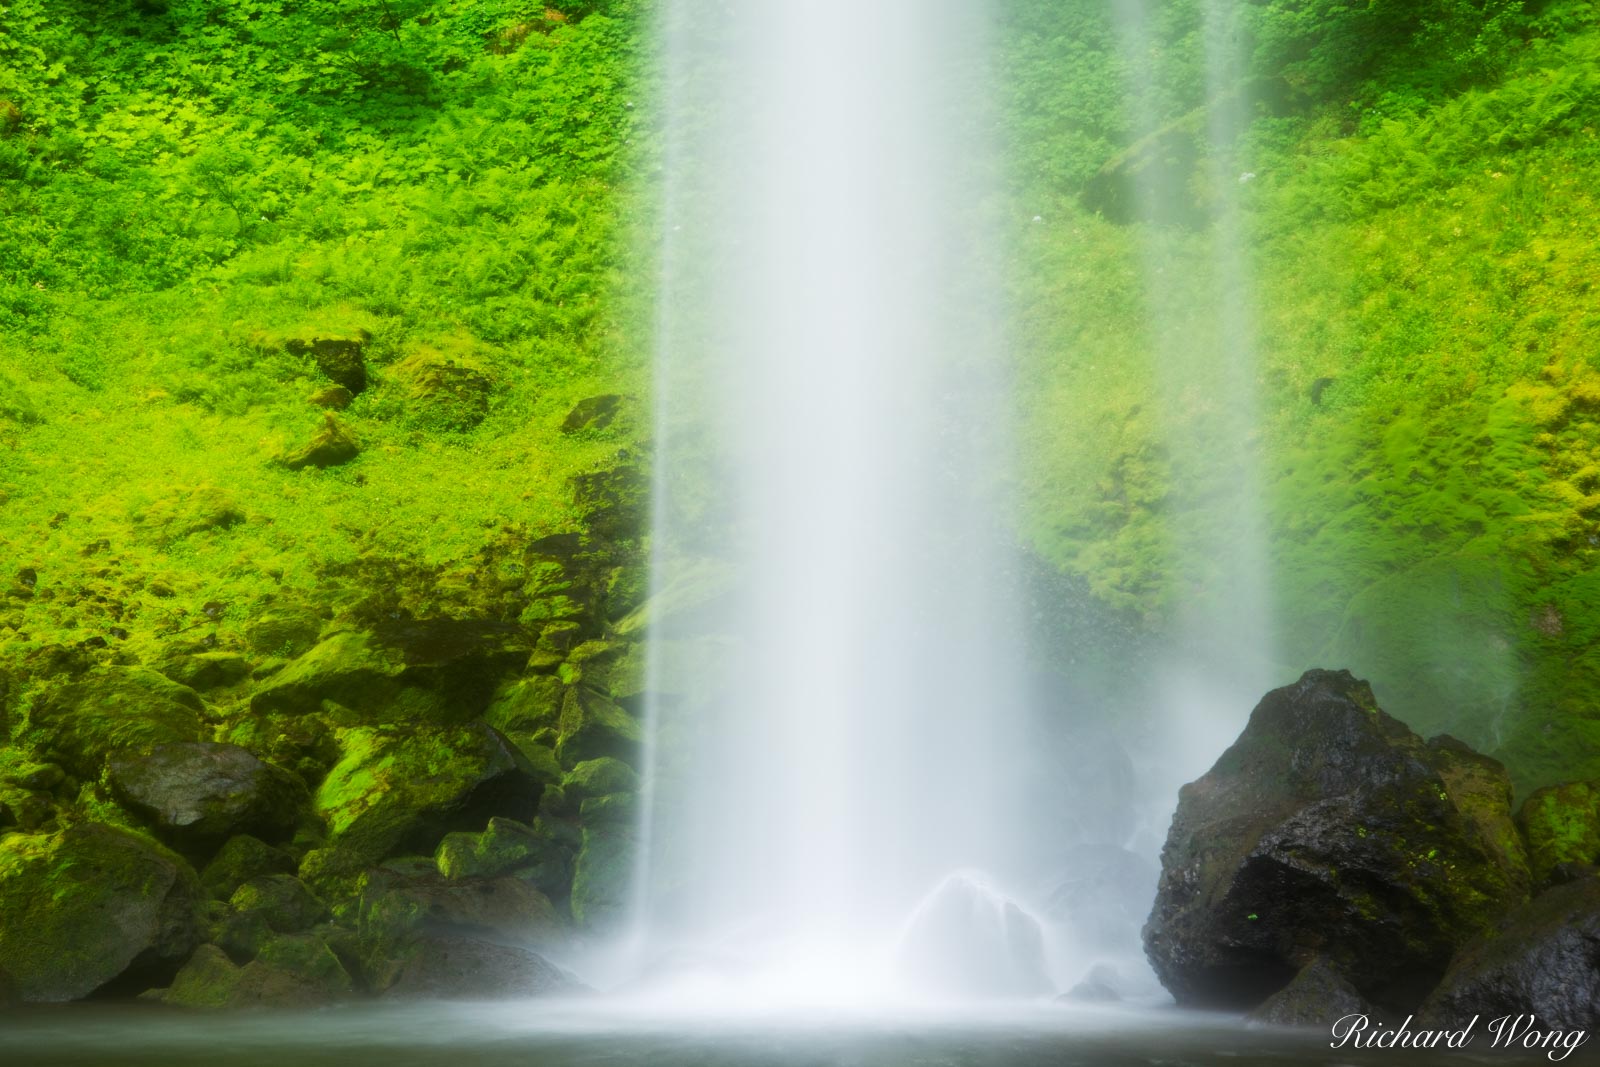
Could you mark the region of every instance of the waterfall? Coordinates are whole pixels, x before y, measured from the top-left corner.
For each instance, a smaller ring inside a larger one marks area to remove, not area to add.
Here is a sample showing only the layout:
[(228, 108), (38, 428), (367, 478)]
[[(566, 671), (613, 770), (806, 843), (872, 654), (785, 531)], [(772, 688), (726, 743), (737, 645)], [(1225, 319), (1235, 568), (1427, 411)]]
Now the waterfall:
[[(640, 945), (651, 959), (738, 970), (747, 987), (781, 973), (784, 997), (855, 995), (879, 979), (892, 985), (894, 942), (917, 902), (953, 870), (977, 867), (1002, 883), (1029, 863), (1025, 719), (1010, 496), (1009, 386), (995, 280), (993, 147), (986, 142), (985, 4), (904, 0), (784, 0), (752, 5), (670, 0), (665, 5), (661, 314), (658, 321), (657, 430), (648, 764), (639, 874)], [(982, 908), (984, 929), (951, 935), (993, 953), (992, 929), (1036, 953), (1022, 917), (996, 924)]]
[[(1123, 58), (1133, 142), (1129, 197), (1145, 282), (1145, 332), (1175, 490), (1167, 506), (1172, 571), (1180, 577), (1173, 632), (1158, 669), (1165, 707), (1158, 742), (1146, 754), (1144, 793), (1155, 814), (1147, 820), (1151, 847), (1159, 843), (1177, 786), (1199, 775), (1236, 735), (1259, 693), (1279, 683), (1269, 582), (1268, 538), (1258, 454), (1257, 343), (1247, 241), (1241, 203), (1255, 177), (1240, 149), (1250, 112), (1240, 0), (1205, 0), (1195, 8), (1198, 23), (1185, 34), (1170, 24), (1161, 27), (1159, 6), (1150, 0), (1118, 0), (1113, 10)], [(1175, 118), (1170, 112), (1177, 85), (1195, 68), (1202, 74), (1200, 107)]]

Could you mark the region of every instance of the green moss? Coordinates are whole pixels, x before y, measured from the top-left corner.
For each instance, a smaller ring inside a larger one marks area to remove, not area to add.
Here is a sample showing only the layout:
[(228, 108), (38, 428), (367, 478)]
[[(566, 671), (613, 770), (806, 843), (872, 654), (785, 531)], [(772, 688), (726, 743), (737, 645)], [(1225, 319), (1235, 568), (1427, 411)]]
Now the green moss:
[(1581, 870), (1600, 865), (1600, 786), (1593, 782), (1573, 782), (1537, 790), (1528, 797), (1518, 813), (1517, 822), (1525, 837), (1535, 882), (1546, 885), (1560, 869)]

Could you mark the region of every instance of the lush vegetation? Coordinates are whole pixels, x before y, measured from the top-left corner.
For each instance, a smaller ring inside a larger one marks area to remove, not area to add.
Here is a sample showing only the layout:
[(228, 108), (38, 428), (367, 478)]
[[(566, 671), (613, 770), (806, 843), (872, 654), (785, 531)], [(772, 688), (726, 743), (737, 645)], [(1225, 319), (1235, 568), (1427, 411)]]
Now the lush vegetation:
[[(1593, 4), (1442, 0), (1426, 4), (1280, 0), (1245, 7), (1232, 81), (1220, 86), (1204, 62), (1205, 6), (1185, 0), (1162, 5), (1146, 40), (1155, 59), (1144, 69), (1125, 62), (1127, 36), (1098, 4), (1022, 5), (1009, 36), (1019, 177), (1019, 229), (1017, 302), (1027, 348), (1027, 470), (1031, 539), (1047, 557), (1082, 575), (1103, 603), (1161, 633), (1193, 603), (1226, 598), (1225, 578), (1195, 546), (1214, 547), (1229, 529), (1230, 482), (1253, 468), (1262, 498), (1273, 594), (1269, 624), (1285, 679), (1312, 662), (1349, 667), (1372, 680), (1386, 706), (1423, 730), (1448, 730), (1507, 759), (1523, 788), (1600, 771), (1600, 662), (1596, 662), (1596, 391), (1600, 329), (1592, 287), (1599, 266), (1600, 24)], [(1254, 370), (1244, 388), (1226, 386), (1218, 368), (1229, 356), (1220, 308), (1237, 299), (1217, 273), (1223, 238), (1204, 218), (1232, 201), (1246, 242), (1247, 314), (1255, 326)], [(1147, 166), (1166, 168), (1169, 195), (1187, 202), (1164, 225), (1124, 224), (1104, 190)], [(1237, 143), (1220, 143), (1197, 109), (1230, 97), (1245, 100), (1248, 120)], [(1228, 193), (1208, 161), (1218, 155), (1238, 166)]]
[[(419, 613), (444, 610), (480, 551), (507, 528), (563, 529), (577, 518), (570, 475), (609, 465), (639, 437), (642, 376), (630, 311), (647, 293), (618, 283), (633, 200), (622, 194), (638, 160), (631, 152), (637, 25), (629, 3), (524, 3), (517, 0), (174, 0), (6, 0), (0, 27), (0, 541), (13, 597), (0, 612), (7, 652), (92, 641), (155, 656), (173, 634), (228, 636), (275, 597), (309, 594), (328, 602), (371, 593), (371, 584), (337, 576), (423, 568), (430, 580), (408, 590)], [(289, 458), (332, 421), (360, 450), (352, 461), (290, 470)], [(367, 386), (341, 398), (313, 348), (317, 339), (357, 351)], [(575, 402), (598, 393), (631, 397), (608, 427), (560, 432)]]

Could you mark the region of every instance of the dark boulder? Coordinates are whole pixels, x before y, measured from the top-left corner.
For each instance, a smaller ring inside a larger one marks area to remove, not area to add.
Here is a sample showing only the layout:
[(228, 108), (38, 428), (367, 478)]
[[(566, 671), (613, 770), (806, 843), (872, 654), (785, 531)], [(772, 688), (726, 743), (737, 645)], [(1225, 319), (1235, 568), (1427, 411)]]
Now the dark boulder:
[(1439, 980), (1456, 950), (1489, 927), (1497, 916), (1526, 899), (1527, 873), (1502, 835), (1509, 820), (1509, 784), (1503, 770), (1485, 757), (1463, 755), (1451, 744), (1430, 746), (1378, 707), (1369, 687), (1348, 673), (1316, 670), (1263, 698), (1242, 734), (1206, 775), (1183, 788), (1165, 846), (1156, 903), (1144, 930), (1145, 951), (1157, 975), (1181, 1004), (1249, 1009), (1289, 983), (1307, 964), (1322, 956), (1364, 996), (1385, 1007), (1413, 1008)]
[(322, 374), (354, 395), (362, 394), (368, 383), (363, 347), (369, 338), (365, 331), (358, 331), (352, 335), (343, 337), (321, 337), (289, 339), (283, 347), (292, 354), (310, 357)]
[(1374, 1015), (1376, 1011), (1326, 959), (1320, 957), (1308, 964), (1284, 987), (1257, 1007), (1249, 1016), (1251, 1022), (1267, 1025), (1326, 1029), (1339, 1019), (1356, 1014)]
[(1524, 1013), (1535, 1015), (1541, 1028), (1591, 1031), (1600, 1027), (1600, 879), (1590, 877), (1553, 888), (1505, 918), (1498, 928), (1463, 948), (1424, 1007), (1425, 1018), (1459, 1027), (1478, 1014), (1485, 1018)]
[(359, 445), (344, 425), (330, 413), (325, 413), (323, 425), (306, 444), (283, 454), (280, 458), (281, 464), (291, 470), (301, 470), (307, 467), (323, 469), (344, 464), (356, 458), (360, 452)]
[(580, 401), (569, 411), (561, 426), (561, 433), (574, 434), (586, 431), (596, 431), (608, 427), (615, 419), (620, 409), (623, 398), (616, 393), (587, 397)]
[(195, 855), (208, 855), (234, 834), (248, 834), (272, 842), (292, 835), (308, 797), (302, 783), (290, 773), (265, 763), (241, 747), (208, 741), (156, 745), (148, 753), (123, 755), (109, 760), (107, 779), (114, 796), (153, 827), (157, 834), (179, 849)]
[(140, 835), (101, 824), (78, 824), (51, 836), (13, 834), (0, 839), (0, 970), (10, 975), (20, 1001), (38, 1003), (71, 1001), (108, 988), (131, 992), (165, 983), (199, 942), (201, 889), (191, 869), (180, 858)]
[(573, 976), (527, 948), (461, 935), (424, 937), (411, 945), (393, 981), (385, 990), (385, 996), (422, 999), (506, 999), (581, 991), (581, 987)]

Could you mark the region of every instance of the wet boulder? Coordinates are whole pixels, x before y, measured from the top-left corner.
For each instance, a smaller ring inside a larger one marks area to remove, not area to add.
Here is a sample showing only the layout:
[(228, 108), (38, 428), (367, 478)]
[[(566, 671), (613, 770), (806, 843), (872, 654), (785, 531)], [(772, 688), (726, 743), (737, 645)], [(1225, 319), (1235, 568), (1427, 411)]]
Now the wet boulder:
[(573, 976), (526, 947), (457, 934), (423, 937), (410, 945), (391, 983), (384, 989), (385, 996), (412, 999), (512, 999), (575, 992), (582, 988)]
[(1600, 863), (1600, 782), (1579, 781), (1540, 789), (1529, 795), (1518, 813), (1517, 822), (1526, 839), (1533, 878), (1538, 885), (1545, 886), (1592, 874)]
[(1496, 917), (1525, 900), (1528, 875), (1502, 837), (1510, 789), (1502, 768), (1475, 754), (1465, 770), (1463, 753), (1432, 747), (1379, 708), (1368, 686), (1345, 672), (1315, 670), (1262, 698), (1243, 732), (1206, 775), (1184, 787), (1162, 854), (1162, 871), (1154, 908), (1144, 929), (1145, 952), (1162, 983), (1181, 1004), (1250, 1009), (1289, 983), (1307, 964), (1322, 956), (1363, 995), (1384, 1007), (1413, 1008), (1437, 982), (1457, 949), (1490, 927)]
[(94, 669), (54, 693), (36, 709), (35, 721), (47, 729), (46, 747), (71, 772), (88, 778), (98, 777), (108, 753), (138, 749), (157, 744), (199, 741), (204, 735), (202, 700), (193, 689), (170, 680), (156, 671), (138, 667), (106, 666)]
[(1272, 1026), (1324, 1029), (1340, 1018), (1355, 1014), (1375, 1015), (1376, 1011), (1326, 959), (1319, 957), (1302, 968), (1289, 983), (1258, 1006), (1248, 1017), (1251, 1022)]
[(1600, 1027), (1600, 878), (1589, 877), (1550, 889), (1503, 920), (1497, 928), (1463, 948), (1423, 1008), (1424, 1018), (1459, 1027), (1478, 1014), (1486, 1018), (1521, 1013), (1536, 1015), (1541, 1028), (1592, 1031)]
[(374, 864), (386, 856), (408, 853), (432, 854), (444, 836), (453, 831), (481, 831), (495, 815), (526, 821), (535, 815), (542, 787), (532, 766), (505, 736), (482, 722), (457, 727), (355, 728), (341, 733), (342, 758), (316, 792), (315, 807), (328, 823), (330, 847), (361, 863)]
[(180, 850), (193, 855), (208, 855), (234, 834), (249, 834), (269, 841), (282, 840), (292, 835), (308, 797), (298, 778), (255, 757), (250, 751), (234, 745), (210, 742), (185, 742), (156, 745), (147, 752), (118, 755), (108, 762), (107, 781), (115, 798), (131, 811), (143, 818), (161, 837)]
[(19, 1000), (35, 1003), (68, 1002), (111, 987), (132, 992), (167, 981), (200, 940), (201, 887), (191, 869), (176, 855), (140, 835), (101, 824), (77, 824), (51, 836), (12, 834), (0, 839), (0, 970), (10, 975)]

